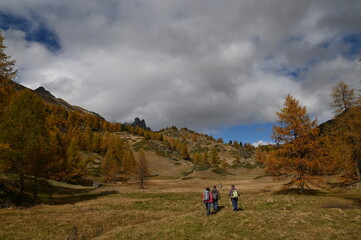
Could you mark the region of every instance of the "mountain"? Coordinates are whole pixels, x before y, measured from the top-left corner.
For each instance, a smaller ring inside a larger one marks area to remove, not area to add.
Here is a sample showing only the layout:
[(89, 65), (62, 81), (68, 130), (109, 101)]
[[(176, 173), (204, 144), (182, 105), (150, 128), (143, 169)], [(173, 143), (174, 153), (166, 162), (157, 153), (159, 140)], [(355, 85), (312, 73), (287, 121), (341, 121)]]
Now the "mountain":
[(68, 110), (76, 110), (76, 107), (70, 104), (64, 100), (60, 98), (57, 98), (53, 95), (47, 90), (44, 87), (40, 86), (40, 87), (34, 90), (33, 91), (38, 95), (44, 99), (47, 103), (58, 105), (63, 107), (67, 109)]
[(93, 112), (81, 107), (73, 105), (64, 100), (60, 98), (55, 97), (53, 94), (42, 86), (41, 86), (34, 90), (28, 88), (20, 84), (13, 81), (10, 81), (6, 83), (0, 83), (0, 87), (2, 87), (6, 86), (10, 88), (12, 92), (15, 92), (27, 89), (32, 91), (41, 97), (46, 103), (63, 107), (67, 110), (72, 111), (77, 110), (84, 113), (91, 114), (103, 120), (105, 120), (102, 116), (97, 113)]

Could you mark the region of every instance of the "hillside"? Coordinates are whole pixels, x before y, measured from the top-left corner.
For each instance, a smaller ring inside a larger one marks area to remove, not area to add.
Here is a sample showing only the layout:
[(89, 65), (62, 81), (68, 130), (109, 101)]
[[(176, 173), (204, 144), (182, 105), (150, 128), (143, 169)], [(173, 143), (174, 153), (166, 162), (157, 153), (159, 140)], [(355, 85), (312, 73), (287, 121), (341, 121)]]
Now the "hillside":
[[(94, 148), (88, 145), (92, 141), (104, 141), (108, 133), (114, 135), (131, 146), (135, 159), (137, 159), (140, 150), (144, 151), (149, 164), (150, 177), (159, 179), (166, 178), (176, 179), (203, 178), (230, 178), (254, 172), (254, 177), (264, 175), (263, 171), (256, 163), (254, 157), (254, 149), (250, 146), (245, 146), (225, 144), (221, 141), (185, 128), (169, 127), (156, 132), (147, 127), (145, 121), (138, 118), (131, 124), (110, 123), (96, 113), (71, 104), (60, 98), (56, 97), (42, 86), (32, 91), (43, 99), (52, 116), (51, 127), (56, 127), (68, 140), (64, 144), (68, 147), (74, 134), (78, 135), (79, 146), (81, 151), (80, 158), (82, 162), (86, 163), (83, 176), (79, 183), (89, 183), (93, 181), (104, 181), (101, 171), (105, 150), (101, 146), (101, 142), (97, 143), (98, 147)], [(15, 82), (10, 81), (6, 84), (11, 94), (27, 88)], [(87, 127), (91, 129), (87, 132)]]

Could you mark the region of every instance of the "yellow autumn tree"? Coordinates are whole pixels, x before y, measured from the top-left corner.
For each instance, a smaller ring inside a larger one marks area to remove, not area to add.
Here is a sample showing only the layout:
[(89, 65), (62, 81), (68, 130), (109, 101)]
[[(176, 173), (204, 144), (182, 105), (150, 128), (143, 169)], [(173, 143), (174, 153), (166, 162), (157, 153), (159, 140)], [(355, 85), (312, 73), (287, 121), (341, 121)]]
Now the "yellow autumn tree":
[(142, 149), (139, 153), (139, 156), (136, 168), (137, 176), (137, 178), (140, 182), (140, 188), (144, 189), (144, 184), (146, 176), (149, 175), (148, 164), (147, 160), (146, 159), (145, 154), (143, 150)]
[(286, 187), (296, 186), (302, 193), (306, 187), (310, 187), (310, 185), (316, 185), (324, 182), (324, 177), (327, 173), (327, 164), (325, 156), (325, 150), (320, 141), (319, 134), (319, 130), (316, 120), (311, 121), (307, 113), (306, 108), (299, 105), (299, 101), (289, 94), (285, 100), (283, 109), (279, 112), (276, 112), (278, 119), (278, 126), (274, 126), (272, 138), (277, 142), (278, 148), (274, 151), (270, 152), (264, 161), (266, 168), (266, 172), (271, 175), (277, 180), (287, 180)]
[(123, 153), (122, 162), (120, 168), (121, 179), (122, 183), (127, 183), (130, 177), (135, 171), (136, 164), (134, 156), (130, 146), (128, 145), (126, 145), (124, 150)]
[(349, 110), (353, 106), (357, 105), (357, 97), (353, 88), (352, 88), (346, 83), (342, 81), (341, 81), (333, 87), (331, 92), (330, 95), (332, 100), (330, 104), (336, 115), (337, 115), (344, 112)]
[(123, 162), (122, 157), (123, 159), (123, 146), (124, 144), (122, 140), (117, 137), (113, 135), (110, 135), (108, 139), (108, 144), (106, 153), (102, 161), (102, 173), (105, 177), (107, 181), (116, 181), (117, 176), (118, 177), (121, 170), (121, 165)]
[(328, 154), (330, 159), (334, 164), (335, 173), (346, 184), (355, 182), (356, 181), (361, 182), (361, 132), (359, 131), (361, 128), (361, 113), (360, 102), (355, 93), (354, 89), (344, 82), (340, 82), (334, 86), (330, 94), (331, 98), (331, 106), (335, 114), (335, 117), (331, 124), (329, 124), (327, 131), (324, 132), (327, 139), (326, 143), (328, 148)]
[[(9, 104), (4, 111), (4, 115), (0, 124), (0, 143), (7, 145), (12, 149), (13, 155), (7, 169), (19, 177), (19, 191), (23, 193), (24, 187), (24, 181), (25, 175), (38, 175), (46, 169), (43, 165), (47, 163), (42, 161), (46, 158), (43, 155), (46, 141), (43, 139), (48, 137), (48, 130), (46, 124), (46, 112), (41, 98), (29, 90), (23, 90), (13, 95), (13, 96)], [(34, 169), (34, 163), (38, 166)], [(42, 162), (41, 166), (39, 165), (40, 161)]]
[(215, 147), (211, 147), (213, 148), (211, 149), (208, 161), (213, 164), (218, 164), (219, 162), (218, 152), (216, 146), (213, 146)]
[(187, 145), (185, 144), (187, 143), (181, 142), (180, 142), (178, 146), (180, 153), (180, 157), (185, 160), (190, 160), (190, 158)]
[(14, 60), (10, 60), (10, 56), (8, 56), (5, 52), (6, 47), (4, 43), (4, 38), (2, 33), (0, 30), (0, 118), (5, 107), (9, 102), (10, 101), (10, 97), (8, 97), (14, 93), (14, 89), (10, 87), (9, 82), (15, 78), (17, 74), (17, 70), (15, 70), (14, 65), (15, 67), (15, 62)]
[(86, 167), (86, 162), (81, 158), (80, 151), (78, 144), (78, 140), (75, 136), (71, 141), (67, 150), (66, 155), (66, 169), (65, 180), (72, 182), (76, 181), (79, 178), (83, 175), (85, 167)]

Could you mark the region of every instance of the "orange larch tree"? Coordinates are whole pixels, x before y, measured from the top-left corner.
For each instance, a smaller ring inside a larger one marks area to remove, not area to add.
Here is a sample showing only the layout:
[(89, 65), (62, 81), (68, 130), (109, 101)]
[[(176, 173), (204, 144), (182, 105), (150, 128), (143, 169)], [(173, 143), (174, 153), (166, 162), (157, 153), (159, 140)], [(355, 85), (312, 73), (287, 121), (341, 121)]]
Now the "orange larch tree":
[(285, 187), (297, 186), (302, 193), (305, 187), (309, 187), (324, 182), (324, 176), (328, 173), (327, 168), (327, 164), (325, 156), (325, 150), (321, 143), (319, 136), (319, 131), (316, 120), (311, 121), (307, 113), (306, 108), (299, 105), (299, 101), (289, 94), (285, 100), (284, 107), (280, 112), (276, 112), (278, 119), (279, 126), (274, 126), (272, 138), (277, 142), (278, 148), (274, 151), (270, 152), (264, 161), (266, 168), (266, 172), (278, 180), (288, 180)]
[(360, 102), (357, 98), (354, 89), (349, 87), (349, 85), (343, 82), (340, 82), (332, 88), (331, 97), (331, 106), (335, 113), (335, 118), (331, 127), (326, 135), (327, 137), (328, 152), (329, 156), (336, 164), (336, 173), (340, 176), (345, 183), (351, 183), (355, 181), (361, 182), (361, 132), (359, 131), (361, 127), (361, 113)]
[(144, 184), (146, 176), (149, 175), (148, 164), (146, 159), (145, 154), (143, 150), (141, 150), (139, 154), (139, 156), (136, 168), (137, 175), (137, 179), (140, 180), (140, 188), (144, 189)]

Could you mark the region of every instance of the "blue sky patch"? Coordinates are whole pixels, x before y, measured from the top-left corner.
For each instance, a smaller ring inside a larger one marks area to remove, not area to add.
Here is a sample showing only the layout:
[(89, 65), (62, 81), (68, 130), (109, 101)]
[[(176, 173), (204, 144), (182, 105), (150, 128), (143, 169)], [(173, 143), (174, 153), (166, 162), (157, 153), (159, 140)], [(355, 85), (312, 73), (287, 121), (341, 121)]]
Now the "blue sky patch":
[(347, 45), (348, 45), (348, 49), (347, 50), (343, 52), (343, 56), (351, 60), (353, 60), (358, 57), (361, 51), (361, 34), (347, 34), (342, 38), (342, 42)]
[(44, 45), (52, 51), (59, 51), (61, 48), (58, 37), (55, 32), (49, 29), (44, 22), (43, 22), (38, 18), (34, 17), (31, 21), (27, 19), (21, 17), (17, 17), (0, 11), (0, 29), (8, 30), (9, 29), (14, 29), (23, 31), (26, 34), (25, 39), (28, 41), (38, 42)]
[(256, 123), (254, 124), (241, 125), (235, 126), (222, 128), (218, 133), (208, 134), (217, 139), (221, 137), (225, 143), (228, 143), (231, 139), (232, 141), (236, 140), (243, 143), (254, 143), (260, 140), (267, 142), (275, 142), (271, 139), (273, 123)]

